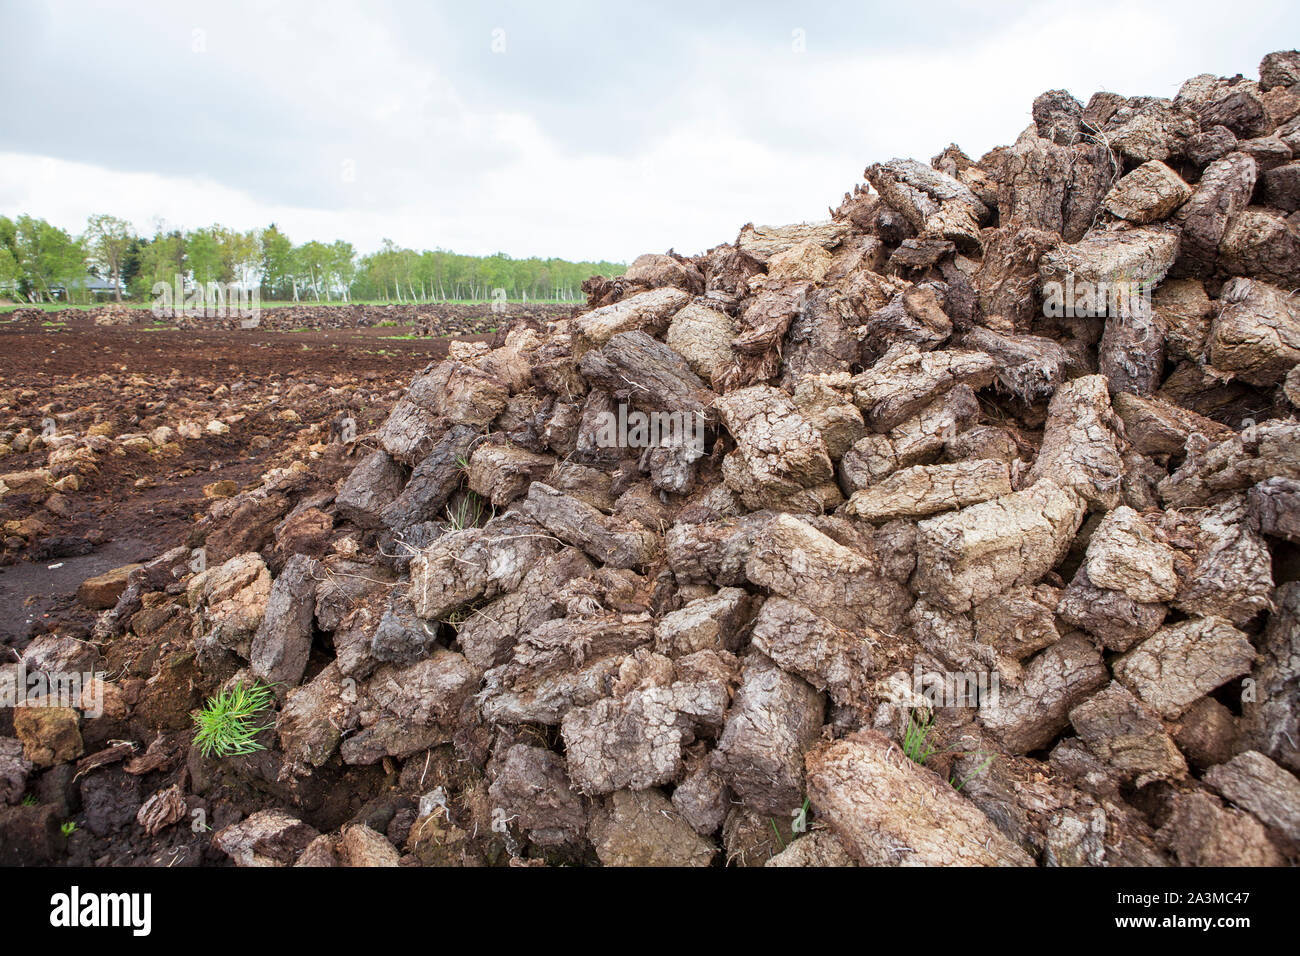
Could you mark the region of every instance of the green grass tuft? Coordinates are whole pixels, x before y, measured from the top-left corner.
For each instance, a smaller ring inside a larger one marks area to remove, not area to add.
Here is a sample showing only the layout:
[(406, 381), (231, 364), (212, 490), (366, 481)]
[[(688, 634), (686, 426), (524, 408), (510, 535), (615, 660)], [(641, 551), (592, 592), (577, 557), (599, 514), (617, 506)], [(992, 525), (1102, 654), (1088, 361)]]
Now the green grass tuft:
[(918, 720), (914, 712), (909, 715), (907, 728), (903, 744), (904, 752), (908, 758), (918, 765), (924, 765), (926, 761), (935, 751), (934, 744), (927, 741), (933, 728), (934, 719), (933, 715), (923, 720)]
[(255, 683), (251, 685), (241, 685), (229, 691), (224, 691), (209, 699), (202, 711), (194, 717), (197, 730), (194, 741), (205, 757), (215, 755), (219, 757), (247, 755), (267, 748), (256, 740), (257, 735), (272, 724), (258, 724), (255, 719), (273, 703), (273, 694), (269, 687)]
[(474, 492), (470, 492), (459, 498), (455, 507), (448, 505), (445, 509), (452, 530), (458, 531), (477, 526), (484, 516), (484, 501)]

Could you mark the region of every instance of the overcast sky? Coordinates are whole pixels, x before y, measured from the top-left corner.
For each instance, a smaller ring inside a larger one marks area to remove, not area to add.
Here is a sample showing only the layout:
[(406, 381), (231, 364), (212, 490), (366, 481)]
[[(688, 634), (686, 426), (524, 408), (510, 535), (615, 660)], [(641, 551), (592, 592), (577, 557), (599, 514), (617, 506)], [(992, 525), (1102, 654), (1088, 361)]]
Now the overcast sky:
[(216, 222), (242, 230), (276, 221), (294, 240), (346, 238), (365, 253), (387, 238), (415, 248), (626, 261), (646, 251), (697, 252), (735, 237), (739, 225), (822, 219), (869, 163), (905, 155), (927, 160), (952, 141), (974, 156), (1014, 139), (1029, 122), (1032, 99), (1042, 90), (1064, 87), (1084, 101), (1096, 90), (1173, 96), (1184, 79), (1203, 71), (1254, 78), (1263, 53), (1300, 45), (1300, 5), (1290, 2), (956, 2), (660, 4), (362, 2), (74, 3), (0, 1), (0, 214), (32, 213), (80, 233), (90, 212), (114, 212), (150, 234), (157, 219), (184, 229)]

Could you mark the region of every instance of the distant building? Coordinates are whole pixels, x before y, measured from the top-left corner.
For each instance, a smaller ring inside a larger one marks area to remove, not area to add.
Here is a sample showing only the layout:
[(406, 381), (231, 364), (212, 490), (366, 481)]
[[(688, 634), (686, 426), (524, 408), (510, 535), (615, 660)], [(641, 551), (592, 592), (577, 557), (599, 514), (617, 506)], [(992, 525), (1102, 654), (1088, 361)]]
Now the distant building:
[[(111, 297), (116, 289), (113, 285), (113, 281), (108, 278), (100, 278), (96, 275), (72, 281), (73, 293), (89, 293), (94, 297)], [(63, 298), (68, 298), (68, 291), (62, 285), (49, 286), (49, 291), (61, 294)]]

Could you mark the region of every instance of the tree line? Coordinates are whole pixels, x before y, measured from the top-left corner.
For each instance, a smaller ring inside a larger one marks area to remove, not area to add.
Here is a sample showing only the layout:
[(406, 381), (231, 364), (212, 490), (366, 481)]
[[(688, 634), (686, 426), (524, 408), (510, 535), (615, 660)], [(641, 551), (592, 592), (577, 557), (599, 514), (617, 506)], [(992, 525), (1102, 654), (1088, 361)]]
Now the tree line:
[(578, 301), (581, 283), (591, 275), (620, 276), (627, 267), (622, 263), (510, 257), (503, 253), (486, 256), (463, 255), (441, 249), (417, 251), (400, 247), (385, 238), (381, 250), (361, 256), (347, 241), (294, 243), (275, 225), (243, 232), (216, 225), (190, 230), (157, 228), (152, 236), (138, 236), (126, 220), (103, 214), (89, 216), (85, 232), (76, 236), (44, 220), (25, 215), (0, 218), (0, 297), (31, 302), (90, 302), (97, 296), (149, 301), (156, 282), (173, 285), (178, 274), (187, 285), (221, 284), (258, 292), (265, 301), (375, 301), (420, 302), (468, 300), (484, 301), (504, 293), (510, 299)]

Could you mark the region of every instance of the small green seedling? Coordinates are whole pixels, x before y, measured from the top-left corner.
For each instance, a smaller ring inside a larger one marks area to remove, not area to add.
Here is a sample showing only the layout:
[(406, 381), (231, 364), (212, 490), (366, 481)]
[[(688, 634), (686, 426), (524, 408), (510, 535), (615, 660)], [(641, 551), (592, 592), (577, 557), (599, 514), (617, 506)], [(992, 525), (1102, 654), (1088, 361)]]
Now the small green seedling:
[(77, 824), (73, 821), (70, 820), (63, 823), (60, 828), (62, 834), (65, 838), (71, 836), (77, 829)]
[(471, 492), (461, 497), (454, 508), (448, 505), (445, 510), (451, 527), (454, 532), (477, 526), (484, 513), (483, 500)]
[(787, 848), (787, 845), (782, 838), (776, 822), (774, 818), (769, 818), (775, 837), (783, 852)]
[(21, 801), (23, 806), (35, 806), (38, 802), (37, 797), (33, 794), (25, 795)]
[(918, 765), (924, 765), (926, 761), (935, 751), (933, 743), (926, 742), (933, 728), (934, 716), (919, 721), (913, 712), (909, 717), (903, 745), (904, 752), (908, 758)]
[[(937, 751), (930, 737), (934, 724), (934, 715), (924, 719), (918, 719), (913, 711), (909, 716), (907, 729), (904, 736), (903, 747), (906, 756), (916, 764), (923, 765)], [(973, 756), (987, 756), (971, 773), (959, 780), (954, 776), (949, 777), (949, 783), (958, 793), (969, 782), (987, 771), (995, 759), (995, 754), (982, 751), (969, 751)], [(949, 748), (945, 748), (944, 753), (955, 752)]]
[[(807, 831), (807, 817), (811, 802), (810, 797), (805, 797), (801, 807), (792, 813), (791, 832), (795, 837)], [(786, 849), (787, 845), (782, 837), (775, 818), (769, 818), (775, 836), (782, 849)]]
[(259, 733), (272, 725), (257, 723), (256, 718), (273, 704), (273, 694), (269, 687), (256, 683), (249, 685), (241, 685), (229, 691), (224, 691), (209, 699), (202, 711), (194, 717), (197, 730), (194, 741), (205, 757), (215, 755), (219, 757), (247, 755), (267, 748), (256, 740)]

